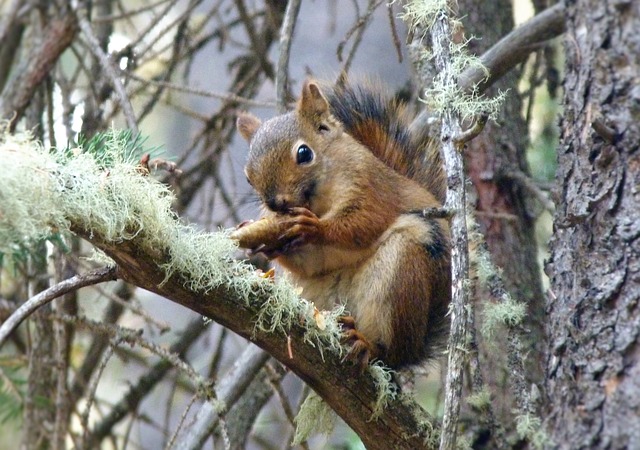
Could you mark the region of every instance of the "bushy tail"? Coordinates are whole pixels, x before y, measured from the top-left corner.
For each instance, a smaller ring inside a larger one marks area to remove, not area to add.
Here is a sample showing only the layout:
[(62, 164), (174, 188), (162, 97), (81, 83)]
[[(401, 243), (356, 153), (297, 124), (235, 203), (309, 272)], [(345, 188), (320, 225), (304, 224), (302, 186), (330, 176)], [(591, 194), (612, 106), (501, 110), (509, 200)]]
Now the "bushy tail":
[(346, 132), (372, 151), (375, 156), (397, 172), (419, 183), (433, 194), (443, 204), (446, 193), (446, 179), (439, 152), (439, 143), (430, 137), (427, 130), (411, 130), (409, 126), (412, 118), (407, 109), (406, 105), (386, 93), (384, 89), (370, 84), (358, 85), (345, 85), (323, 90), (331, 107), (331, 112), (344, 125)]

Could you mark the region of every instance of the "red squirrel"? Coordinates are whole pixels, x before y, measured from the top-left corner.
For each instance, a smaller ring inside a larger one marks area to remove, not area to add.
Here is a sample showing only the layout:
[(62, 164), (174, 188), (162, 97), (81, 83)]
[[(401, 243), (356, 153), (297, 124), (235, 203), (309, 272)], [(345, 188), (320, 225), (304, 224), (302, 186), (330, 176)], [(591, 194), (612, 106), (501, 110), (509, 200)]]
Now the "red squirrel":
[(342, 301), (350, 315), (342, 319), (346, 339), (351, 345), (348, 357), (364, 367), (373, 359), (380, 358), (393, 369), (418, 364), (432, 355), (441, 345), (448, 329), (446, 315), (450, 298), (450, 247), (448, 222), (444, 219), (425, 218), (421, 212), (427, 208), (440, 207), (446, 194), (446, 184), (437, 144), (425, 133), (409, 129), (410, 115), (404, 105), (371, 86), (345, 85), (333, 88), (322, 87), (317, 81), (306, 81), (295, 110), (262, 122), (252, 114), (242, 113), (237, 120), (238, 132), (251, 144), (245, 174), (264, 205), (263, 220), (237, 230), (236, 237), (242, 247), (266, 254), (286, 270), (296, 284), (303, 288), (301, 295), (321, 309), (329, 309)]

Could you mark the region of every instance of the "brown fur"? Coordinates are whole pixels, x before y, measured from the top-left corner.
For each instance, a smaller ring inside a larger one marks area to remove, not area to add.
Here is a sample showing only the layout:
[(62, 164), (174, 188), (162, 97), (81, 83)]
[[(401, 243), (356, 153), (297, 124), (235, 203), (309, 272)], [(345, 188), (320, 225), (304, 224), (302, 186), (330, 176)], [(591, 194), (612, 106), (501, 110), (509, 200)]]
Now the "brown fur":
[[(363, 90), (361, 98), (351, 94), (336, 100), (347, 88), (329, 93), (329, 102), (316, 82), (305, 82), (296, 111), (272, 119), (262, 124), (253, 116), (243, 115), (237, 120), (240, 133), (252, 144), (245, 172), (266, 207), (265, 214), (273, 218), (282, 235), (256, 248), (277, 260), (303, 289), (302, 296), (316, 303), (319, 308), (330, 308), (338, 302), (345, 302), (355, 321), (356, 330), (349, 330), (357, 360), (366, 362), (369, 358), (380, 357), (393, 367), (400, 367), (420, 362), (432, 353), (434, 342), (438, 341), (450, 296), (448, 226), (444, 220), (427, 220), (414, 213), (425, 208), (439, 206), (444, 190), (442, 168), (428, 166), (429, 162), (439, 163), (438, 156), (424, 155), (425, 148), (433, 150), (433, 145), (409, 134), (405, 109), (399, 105)], [(313, 159), (300, 163), (296, 156), (302, 145), (313, 151)]]

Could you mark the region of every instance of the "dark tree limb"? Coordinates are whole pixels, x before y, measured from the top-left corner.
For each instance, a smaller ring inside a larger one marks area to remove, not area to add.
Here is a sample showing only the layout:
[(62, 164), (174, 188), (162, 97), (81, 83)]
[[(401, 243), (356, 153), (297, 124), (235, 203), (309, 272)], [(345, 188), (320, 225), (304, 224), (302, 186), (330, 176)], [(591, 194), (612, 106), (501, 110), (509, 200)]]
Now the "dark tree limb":
[(510, 70), (527, 59), (530, 53), (540, 48), (549, 40), (562, 34), (565, 28), (564, 17), (565, 9), (564, 4), (560, 2), (532, 18), (506, 35), (480, 57), (481, 64), (489, 71), (488, 77), (484, 70), (477, 68), (468, 69), (459, 76), (458, 83), (461, 88), (468, 92), (474, 89), (482, 92), (492, 85)]
[(78, 30), (75, 18), (72, 14), (64, 14), (60, 17), (53, 18), (43, 31), (39, 43), (28, 57), (23, 58), (23, 62), (15, 70), (15, 74), (6, 85), (0, 96), (0, 120), (12, 120), (10, 128), (14, 129), (18, 119), (22, 117), (36, 90), (49, 74), (61, 55), (71, 44), (76, 36)]
[[(117, 243), (102, 242), (97, 236), (76, 228), (76, 232), (109, 255), (117, 264), (117, 276), (128, 282), (157, 294), (186, 307), (217, 322), (258, 345), (289, 368), (318, 393), (329, 405), (358, 434), (369, 449), (410, 449), (431, 448), (425, 443), (429, 437), (425, 423), (432, 420), (416, 403), (402, 396), (391, 399), (378, 420), (371, 420), (378, 393), (373, 379), (368, 375), (359, 375), (355, 368), (342, 363), (339, 356), (325, 351), (324, 359), (318, 350), (304, 342), (305, 328), (301, 325), (294, 326), (289, 333), (294, 357), (290, 358), (286, 335), (264, 332), (255, 328), (255, 319), (258, 313), (258, 307), (249, 306), (236, 294), (223, 286), (218, 287), (207, 293), (192, 292), (185, 287), (185, 280), (175, 274), (165, 281), (165, 274), (159, 267), (166, 262), (163, 255), (149, 253), (134, 240)], [(268, 298), (264, 298), (256, 302), (260, 304)]]

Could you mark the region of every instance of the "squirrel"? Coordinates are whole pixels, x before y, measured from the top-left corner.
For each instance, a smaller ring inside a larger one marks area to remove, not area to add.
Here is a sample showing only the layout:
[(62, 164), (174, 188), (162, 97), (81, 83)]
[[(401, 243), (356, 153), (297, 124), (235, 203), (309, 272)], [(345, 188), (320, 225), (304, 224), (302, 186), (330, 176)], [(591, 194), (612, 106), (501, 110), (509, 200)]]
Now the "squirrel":
[(350, 315), (341, 318), (345, 338), (350, 345), (347, 357), (364, 369), (372, 359), (380, 359), (395, 369), (419, 364), (441, 349), (448, 329), (446, 315), (451, 294), (449, 226), (446, 219), (424, 218), (423, 209), (442, 206), (446, 192), (446, 183), (437, 143), (424, 132), (409, 128), (411, 118), (405, 105), (370, 85), (325, 86), (314, 80), (306, 80), (295, 110), (263, 122), (249, 113), (239, 113), (236, 129), (251, 144), (245, 172), (248, 181), (260, 197), (263, 205), (262, 231), (239, 245), (255, 252), (261, 252), (284, 268), (302, 289), (302, 297), (314, 303), (318, 309), (329, 309), (342, 301)]

